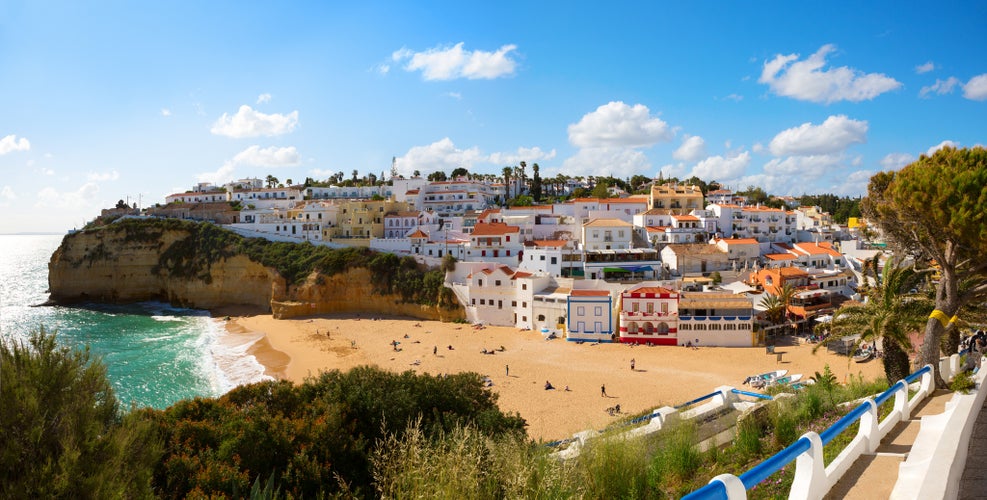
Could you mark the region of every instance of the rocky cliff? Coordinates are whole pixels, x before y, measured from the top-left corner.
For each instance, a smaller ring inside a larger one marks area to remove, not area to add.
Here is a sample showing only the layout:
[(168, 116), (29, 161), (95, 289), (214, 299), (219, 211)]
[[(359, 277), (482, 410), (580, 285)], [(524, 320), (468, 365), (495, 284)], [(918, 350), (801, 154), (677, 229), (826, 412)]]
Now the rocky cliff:
[(262, 264), (241, 253), (211, 250), (208, 255), (203, 255), (201, 242), (191, 243), (197, 235), (180, 225), (128, 222), (67, 235), (49, 261), (49, 303), (67, 303), (87, 301), (120, 303), (150, 300), (160, 300), (185, 307), (213, 309), (225, 306), (247, 306), (285, 318), (316, 314), (347, 313), (402, 315), (422, 319), (454, 320), (464, 318), (463, 307), (448, 308), (405, 303), (400, 296), (375, 294), (370, 272), (363, 268), (354, 268), (329, 276), (313, 272), (300, 283), (291, 284), (275, 269)]

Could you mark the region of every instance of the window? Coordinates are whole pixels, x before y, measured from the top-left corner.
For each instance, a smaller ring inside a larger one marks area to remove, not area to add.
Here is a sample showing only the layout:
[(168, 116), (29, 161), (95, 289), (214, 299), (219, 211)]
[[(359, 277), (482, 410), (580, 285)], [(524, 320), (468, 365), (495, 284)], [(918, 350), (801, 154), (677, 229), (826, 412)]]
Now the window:
[(601, 316), (603, 313), (603, 308), (599, 306), (596, 306), (594, 310), (594, 314), (597, 316)]
[(483, 280), (481, 279), (479, 280), (478, 281), (478, 286), (482, 287), (483, 285)]
[(501, 287), (501, 280), (496, 280), (495, 282), (495, 286), (499, 287), (500, 285)]
[(585, 315), (585, 308), (582, 306), (578, 306), (577, 309), (577, 314), (580, 315)]
[(480, 299), (480, 305), (485, 305), (485, 299)]
[(546, 256), (545, 255), (541, 255), (540, 257), (540, 261), (544, 261), (546, 260)]
[(517, 301), (512, 301), (511, 305), (512, 307), (516, 307), (517, 305)]
[(472, 299), (471, 300), (471, 305), (474, 306), (476, 305), (476, 299), (474, 298)]
[(525, 302), (522, 302), (522, 308), (526, 308), (527, 306), (526, 300)]
[(527, 285), (526, 283), (522, 283), (522, 290), (527, 290)]
[(552, 257), (550, 261), (552, 265), (558, 264), (557, 263), (557, 257)]
[(538, 315), (537, 320), (540, 321), (545, 321), (545, 316), (543, 315)]
[(527, 317), (526, 316), (522, 316), (522, 321), (525, 322), (527, 321)]

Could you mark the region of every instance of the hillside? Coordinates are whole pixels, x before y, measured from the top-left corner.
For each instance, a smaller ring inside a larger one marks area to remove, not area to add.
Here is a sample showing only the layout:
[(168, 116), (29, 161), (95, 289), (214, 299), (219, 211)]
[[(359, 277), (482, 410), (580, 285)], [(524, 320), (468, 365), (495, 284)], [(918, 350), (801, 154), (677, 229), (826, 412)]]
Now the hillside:
[(185, 307), (211, 309), (227, 306), (245, 306), (283, 318), (329, 313), (387, 314), (448, 321), (463, 318), (463, 309), (442, 285), (443, 272), (424, 268), (411, 259), (354, 248), (335, 250), (306, 243), (277, 243), (255, 238), (244, 238), (213, 225), (169, 219), (123, 220), (87, 229), (66, 236), (49, 261), (49, 304), (64, 304), (90, 301), (119, 303), (158, 300)]

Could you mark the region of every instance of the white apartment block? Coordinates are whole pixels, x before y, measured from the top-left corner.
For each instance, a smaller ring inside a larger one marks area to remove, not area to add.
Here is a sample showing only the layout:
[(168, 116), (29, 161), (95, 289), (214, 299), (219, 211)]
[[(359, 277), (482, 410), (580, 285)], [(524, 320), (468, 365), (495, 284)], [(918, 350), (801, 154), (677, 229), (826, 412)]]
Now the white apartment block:
[(343, 186), (311, 187), (305, 188), (304, 193), (308, 199), (317, 200), (346, 199), (370, 199), (376, 195), (386, 199), (391, 198), (394, 192), (392, 186), (384, 185), (378, 186), (357, 186), (347, 187)]
[(493, 262), (516, 266), (518, 262), (523, 246), (520, 236), (520, 231), (518, 227), (496, 222), (492, 223), (481, 223), (477, 222), (469, 236), (469, 242), (466, 252), (466, 259)]

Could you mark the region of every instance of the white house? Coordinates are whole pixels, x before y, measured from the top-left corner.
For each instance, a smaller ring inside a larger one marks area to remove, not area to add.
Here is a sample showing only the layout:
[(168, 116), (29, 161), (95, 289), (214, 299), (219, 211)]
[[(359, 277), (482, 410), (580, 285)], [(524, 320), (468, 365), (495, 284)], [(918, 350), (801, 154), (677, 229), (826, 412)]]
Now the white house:
[(469, 235), (469, 242), (466, 252), (466, 259), (488, 261), (511, 265), (517, 265), (523, 246), (519, 234), (519, 228), (502, 223), (477, 223)]
[(571, 290), (568, 298), (567, 307), (567, 341), (613, 342), (614, 330), (614, 301), (609, 291), (594, 289)]

